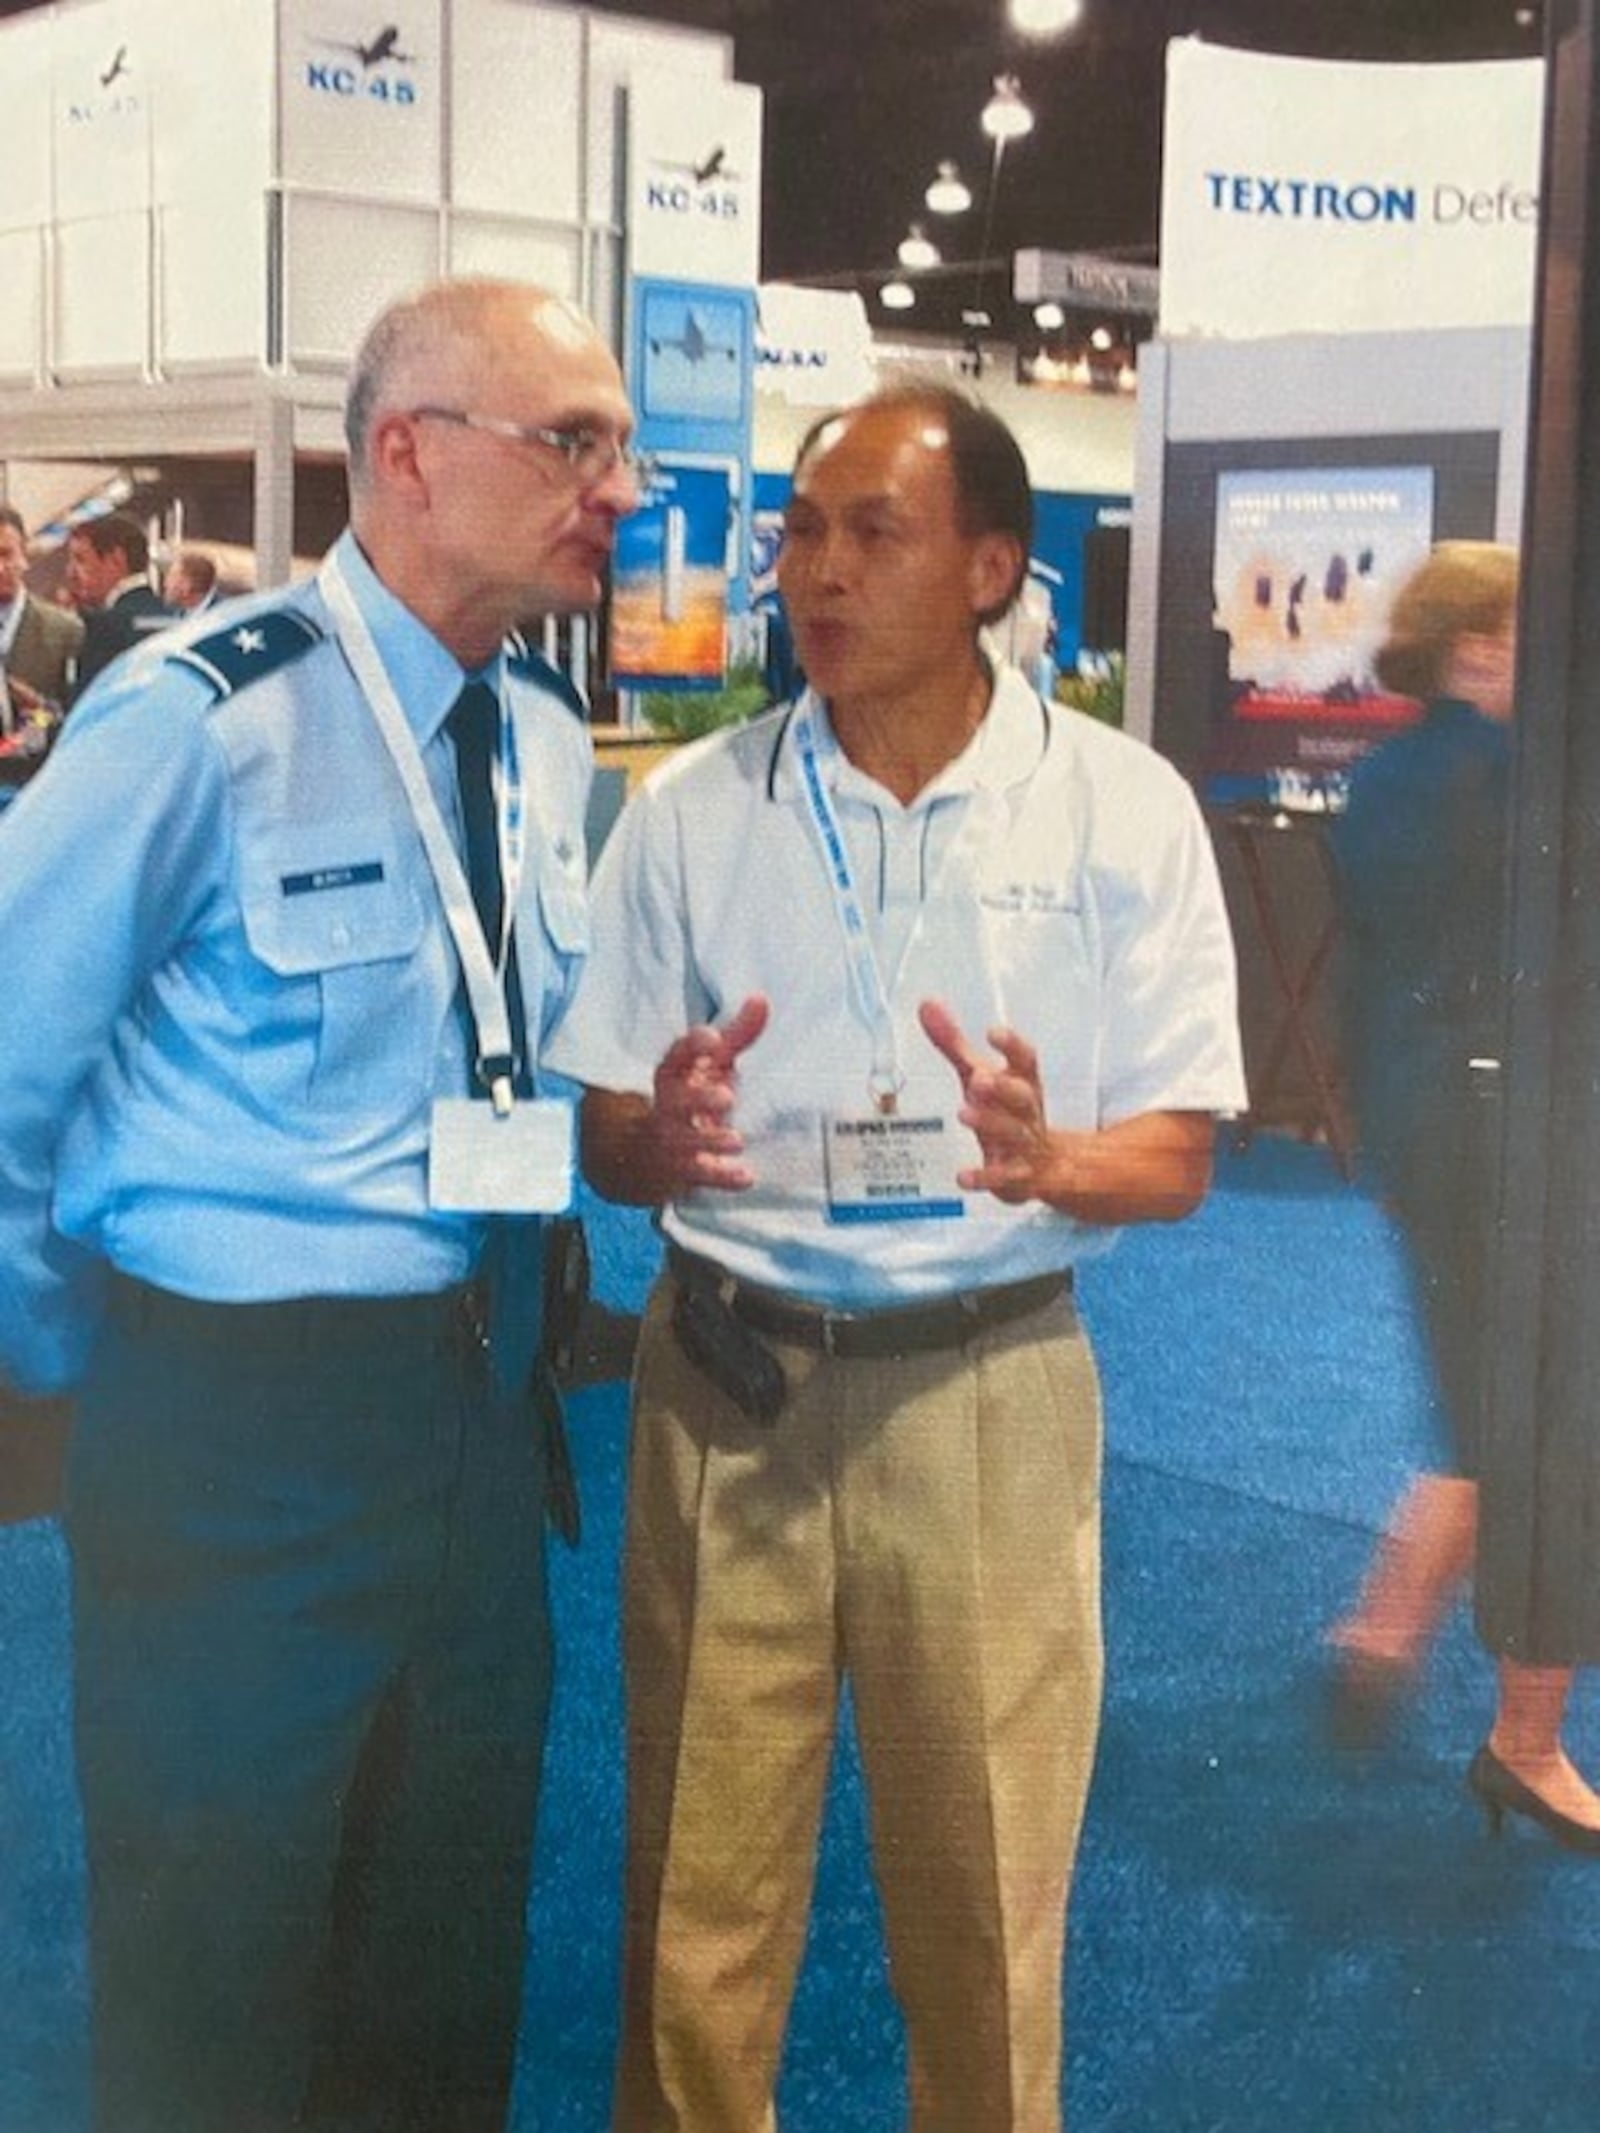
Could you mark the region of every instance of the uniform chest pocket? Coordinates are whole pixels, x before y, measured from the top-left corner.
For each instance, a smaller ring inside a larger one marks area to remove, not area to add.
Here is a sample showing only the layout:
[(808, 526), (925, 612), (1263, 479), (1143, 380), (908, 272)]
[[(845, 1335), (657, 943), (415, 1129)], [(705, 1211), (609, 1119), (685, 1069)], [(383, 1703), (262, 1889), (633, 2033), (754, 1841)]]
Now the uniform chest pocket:
[(371, 1103), (376, 1096), (418, 1093), (431, 1069), (432, 1045), (421, 1017), (426, 917), (414, 874), (402, 862), (394, 827), (383, 820), (352, 817), (321, 824), (277, 829), (241, 855), (240, 910), (251, 952), (271, 975), (275, 1031), (291, 1028), (304, 1051), (309, 1092), (325, 1100)]
[(547, 845), (541, 854), (537, 874), (539, 920), (548, 951), (546, 997), (552, 1009), (558, 1009), (574, 989), (579, 972), (590, 950), (592, 934), (586, 884), (585, 859), (581, 851), (567, 852), (563, 846)]
[(241, 906), (252, 951), (276, 974), (289, 978), (412, 954), (421, 938), (425, 918), (412, 878), (400, 870), (394, 832), (388, 823), (352, 819), (278, 832), (244, 855), (241, 866)]

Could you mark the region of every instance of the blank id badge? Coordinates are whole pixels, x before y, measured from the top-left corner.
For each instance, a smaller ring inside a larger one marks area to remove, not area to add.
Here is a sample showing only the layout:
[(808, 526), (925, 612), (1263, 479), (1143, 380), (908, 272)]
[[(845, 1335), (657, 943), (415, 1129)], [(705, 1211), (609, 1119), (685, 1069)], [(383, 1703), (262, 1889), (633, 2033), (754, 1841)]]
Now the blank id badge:
[(828, 1220), (841, 1225), (916, 1219), (962, 1217), (966, 1207), (955, 1177), (960, 1161), (952, 1120), (941, 1115), (905, 1116), (875, 1110), (857, 1115), (831, 1115), (823, 1121)]
[(491, 1214), (561, 1213), (570, 1206), (574, 1185), (573, 1106), (555, 1099), (520, 1099), (502, 1116), (490, 1102), (465, 1098), (439, 1098), (433, 1105), (429, 1168), (429, 1203), (440, 1211)]

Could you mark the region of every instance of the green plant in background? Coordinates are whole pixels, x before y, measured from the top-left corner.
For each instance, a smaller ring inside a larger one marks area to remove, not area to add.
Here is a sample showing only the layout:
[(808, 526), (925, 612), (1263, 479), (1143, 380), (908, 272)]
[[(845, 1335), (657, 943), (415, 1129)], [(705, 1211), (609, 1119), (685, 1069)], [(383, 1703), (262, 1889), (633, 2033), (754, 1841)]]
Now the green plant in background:
[(1125, 657), (1120, 651), (1088, 656), (1077, 671), (1060, 675), (1055, 684), (1054, 694), (1058, 700), (1109, 725), (1121, 727), (1123, 723), (1125, 688)]
[(771, 700), (760, 668), (753, 662), (734, 662), (720, 690), (648, 691), (641, 699), (641, 715), (651, 730), (673, 740), (687, 742), (726, 726), (742, 723), (767, 707)]

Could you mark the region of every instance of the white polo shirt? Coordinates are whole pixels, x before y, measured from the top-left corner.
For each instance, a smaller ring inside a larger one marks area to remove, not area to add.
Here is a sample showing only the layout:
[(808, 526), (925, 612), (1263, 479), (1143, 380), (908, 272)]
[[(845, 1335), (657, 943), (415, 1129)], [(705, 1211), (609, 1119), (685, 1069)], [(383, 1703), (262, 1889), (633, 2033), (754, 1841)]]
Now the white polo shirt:
[[(1155, 1110), (1231, 1111), (1244, 1105), (1232, 948), (1208, 835), (1190, 789), (1172, 767), (1141, 744), (1038, 697), (1013, 669), (1001, 668), (987, 718), (964, 753), (907, 807), (828, 746), (820, 759), (894, 1016), (906, 1116), (955, 1114), (957, 1077), (920, 1030), (916, 1008), (930, 996), (945, 1002), (977, 1045), (995, 1024), (1011, 1025), (1038, 1048), (1051, 1124), (1094, 1129)], [(821, 1303), (860, 1308), (927, 1299), (1070, 1267), (1115, 1236), (1037, 1205), (1009, 1208), (987, 1195), (965, 1196), (957, 1214), (857, 1224), (831, 1218), (821, 1149), (828, 1119), (867, 1112), (872, 1031), (851, 978), (840, 914), (796, 746), (794, 706), (680, 751), (625, 808), (595, 876), (593, 959), (547, 1063), (590, 1086), (648, 1094), (660, 1055), (691, 1024), (726, 1019), (751, 992), (771, 998), (771, 1021), (740, 1063), (737, 1119), (758, 1183), (746, 1193), (695, 1192), (664, 1211), (667, 1234), (746, 1279)], [(957, 1125), (963, 1163), (979, 1161), (975, 1138)], [(825, 705), (807, 696), (817, 727), (829, 738)]]

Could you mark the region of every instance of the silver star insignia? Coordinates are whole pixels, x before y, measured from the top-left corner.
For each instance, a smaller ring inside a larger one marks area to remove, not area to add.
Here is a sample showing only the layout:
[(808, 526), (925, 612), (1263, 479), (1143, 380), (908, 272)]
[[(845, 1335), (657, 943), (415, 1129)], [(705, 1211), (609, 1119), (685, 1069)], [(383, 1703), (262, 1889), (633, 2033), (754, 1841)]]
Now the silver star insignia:
[(237, 649), (243, 654), (250, 654), (262, 652), (266, 649), (266, 640), (263, 630), (247, 627), (242, 627), (234, 633), (232, 641)]

